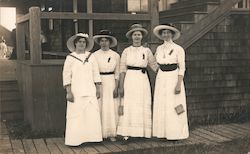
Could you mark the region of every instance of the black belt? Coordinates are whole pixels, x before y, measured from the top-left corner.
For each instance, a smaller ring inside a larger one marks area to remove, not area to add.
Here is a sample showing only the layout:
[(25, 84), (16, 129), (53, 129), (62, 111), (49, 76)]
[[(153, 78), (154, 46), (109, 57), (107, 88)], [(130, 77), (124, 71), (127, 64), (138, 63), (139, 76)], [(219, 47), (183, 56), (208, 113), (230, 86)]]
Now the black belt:
[(100, 75), (110, 75), (114, 74), (114, 72), (100, 72)]
[(131, 66), (127, 66), (127, 69), (134, 70), (141, 70), (143, 74), (144, 73), (146, 72), (146, 66), (145, 68), (143, 67), (139, 67)]
[(161, 70), (164, 71), (172, 71), (177, 69), (178, 67), (178, 65), (176, 64), (159, 64)]

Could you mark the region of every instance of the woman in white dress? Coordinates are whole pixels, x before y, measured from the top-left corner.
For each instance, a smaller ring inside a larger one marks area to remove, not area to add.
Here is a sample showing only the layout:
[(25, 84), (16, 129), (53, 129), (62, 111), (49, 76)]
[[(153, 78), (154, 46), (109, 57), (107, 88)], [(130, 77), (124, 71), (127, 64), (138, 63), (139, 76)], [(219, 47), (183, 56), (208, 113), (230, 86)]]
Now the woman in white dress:
[(120, 118), (119, 121), (117, 134), (124, 136), (125, 141), (130, 137), (143, 137), (150, 138), (152, 131), (151, 106), (151, 91), (150, 84), (146, 69), (146, 67), (149, 65), (155, 72), (158, 66), (155, 59), (150, 49), (142, 46), (142, 39), (148, 34), (147, 30), (143, 28), (141, 24), (134, 24), (126, 34), (126, 38), (132, 39), (132, 45), (124, 49), (121, 57), (120, 68), (120, 85), (119, 83), (120, 96), (123, 97), (122, 102), (122, 106), (119, 108), (123, 108), (123, 114)]
[(113, 36), (112, 35), (110, 31), (106, 30), (101, 30), (99, 34), (94, 36), (93, 38), (96, 43), (100, 45), (101, 48), (94, 53), (95, 56), (97, 60), (102, 81), (101, 98), (100, 96), (99, 102), (101, 111), (102, 131), (103, 138), (110, 138), (111, 141), (115, 141), (116, 133), (117, 129), (118, 115), (118, 107), (119, 103), (118, 98), (119, 68), (120, 58), (119, 54), (118, 54), (109, 47), (114, 47), (117, 45), (117, 41), (115, 37)]
[[(153, 136), (160, 138), (165, 138), (169, 140), (176, 140), (185, 139), (189, 136), (187, 115), (186, 100), (185, 90), (183, 80), (185, 69), (185, 53), (183, 48), (172, 41), (174, 41), (180, 37), (180, 33), (178, 29), (169, 24), (170, 25), (160, 25), (154, 28), (154, 34), (160, 39), (164, 41), (163, 45), (158, 46), (155, 55), (158, 65), (159, 63), (160, 68), (157, 74), (156, 80), (154, 97), (153, 122)], [(179, 108), (175, 107), (179, 106)]]
[(100, 96), (100, 91), (101, 79), (99, 73), (98, 64), (94, 56), (89, 52), (93, 46), (93, 40), (89, 38), (87, 34), (78, 33), (67, 40), (67, 46), (72, 53), (66, 57), (63, 70), (63, 84), (67, 92), (67, 102), (66, 125), (65, 140), (65, 144), (71, 146), (77, 146), (85, 142), (98, 142), (102, 141), (101, 121), (100, 116), (99, 105), (97, 100)]

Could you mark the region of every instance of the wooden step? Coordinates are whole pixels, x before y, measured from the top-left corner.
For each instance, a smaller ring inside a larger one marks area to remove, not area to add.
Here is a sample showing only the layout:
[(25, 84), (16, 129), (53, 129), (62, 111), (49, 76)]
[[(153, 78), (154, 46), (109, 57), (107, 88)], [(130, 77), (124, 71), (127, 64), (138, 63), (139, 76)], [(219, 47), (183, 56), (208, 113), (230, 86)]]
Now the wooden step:
[(220, 1), (221, 0), (189, 0), (187, 1), (181, 1), (174, 3), (171, 4), (170, 8), (173, 9), (186, 7), (190, 6), (194, 6), (198, 4), (211, 3), (218, 3), (219, 5)]
[(188, 6), (184, 6), (179, 8), (172, 8), (169, 10), (164, 11), (160, 12), (159, 16), (174, 15), (180, 13), (187, 13), (195, 11), (204, 12), (208, 12), (208, 13), (214, 10), (219, 4), (220, 3), (210, 2), (208, 3), (200, 3)]
[(195, 22), (195, 23), (199, 21), (203, 18), (208, 14), (207, 12), (203, 12), (193, 11), (195, 12), (183, 13), (178, 13), (171, 15), (165, 15), (160, 16), (160, 23), (173, 23), (182, 21), (183, 22)]
[(3, 120), (8, 120), (6, 121), (11, 120), (22, 120), (24, 115), (23, 116), (23, 111), (15, 111), (13, 112), (7, 112), (1, 113), (0, 118), (1, 122)]
[(9, 100), (9, 98), (13, 98), (20, 99), (20, 94), (18, 90), (12, 90), (2, 91), (1, 89), (0, 93), (1, 92), (0, 94), (1, 98), (0, 96), (0, 101), (5, 100)]
[(1, 100), (1, 105), (0, 112), (10, 112), (19, 111), (23, 111), (23, 106), (20, 100), (16, 100), (18, 101), (8, 101), (2, 102)]

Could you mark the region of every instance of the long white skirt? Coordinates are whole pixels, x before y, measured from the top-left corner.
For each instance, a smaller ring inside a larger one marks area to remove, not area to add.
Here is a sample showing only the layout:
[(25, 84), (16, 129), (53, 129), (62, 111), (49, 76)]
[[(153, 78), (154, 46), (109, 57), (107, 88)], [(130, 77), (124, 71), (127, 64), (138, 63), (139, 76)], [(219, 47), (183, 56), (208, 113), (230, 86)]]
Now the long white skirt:
[[(175, 140), (188, 138), (189, 134), (188, 128), (187, 113), (186, 102), (186, 98), (184, 84), (182, 81), (181, 89), (181, 93), (179, 94), (175, 94), (175, 89), (178, 79), (178, 70), (165, 72), (159, 70), (158, 75), (157, 73), (156, 81), (154, 97), (153, 121), (153, 136), (160, 138), (166, 138), (170, 140)], [(175, 112), (175, 107), (180, 104), (184, 105), (185, 112), (179, 115)]]
[(151, 137), (152, 124), (151, 115), (151, 92), (150, 85), (148, 77), (146, 73), (144, 74), (139, 70), (127, 70), (127, 71), (124, 82), (124, 98), (122, 99), (124, 106), (124, 112), (123, 116), (120, 116), (117, 134), (124, 136), (139, 137), (147, 137), (147, 138)]
[(67, 111), (66, 122), (65, 143), (66, 145), (75, 146), (79, 145), (85, 142), (98, 142), (102, 141), (101, 121), (100, 118), (99, 106), (96, 97), (76, 97), (78, 98), (73, 98), (75, 99), (74, 103), (68, 102), (67, 103)]
[(118, 107), (119, 103), (118, 98), (113, 98), (113, 92), (115, 88), (115, 80), (114, 75), (101, 75), (102, 82), (102, 86), (101, 97), (98, 101), (99, 101), (101, 112), (102, 130), (102, 132), (103, 138), (114, 137), (116, 136), (117, 127), (118, 117)]

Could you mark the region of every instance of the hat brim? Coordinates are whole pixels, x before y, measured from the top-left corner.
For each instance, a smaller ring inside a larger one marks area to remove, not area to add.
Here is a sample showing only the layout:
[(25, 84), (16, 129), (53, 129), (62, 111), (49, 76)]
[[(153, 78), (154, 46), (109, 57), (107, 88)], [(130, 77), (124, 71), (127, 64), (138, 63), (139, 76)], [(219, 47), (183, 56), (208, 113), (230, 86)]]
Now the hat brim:
[(148, 32), (146, 29), (142, 28), (134, 28), (130, 30), (126, 33), (126, 37), (129, 39), (130, 39), (133, 32), (137, 31), (141, 31), (143, 33), (143, 37), (147, 36)]
[(76, 49), (74, 44), (74, 40), (75, 40), (77, 36), (80, 36), (86, 39), (87, 43), (87, 45), (85, 49), (85, 51), (89, 51), (93, 48), (94, 44), (93, 39), (90, 38), (85, 36), (86, 35), (81, 35), (77, 34), (72, 36), (67, 40), (67, 46), (70, 52), (74, 52)]
[(98, 39), (99, 38), (109, 38), (113, 41), (110, 43), (110, 47), (115, 47), (117, 44), (117, 39), (115, 37), (108, 35), (95, 35), (93, 38), (96, 43), (99, 44)]
[(171, 26), (163, 25), (158, 25), (160, 26), (156, 26), (153, 31), (154, 35), (158, 38), (162, 40), (164, 40), (162, 36), (161, 35), (160, 33), (159, 35), (160, 30), (170, 30), (174, 32), (175, 33), (172, 39), (173, 40), (177, 40), (180, 36), (181, 34), (179, 30)]

